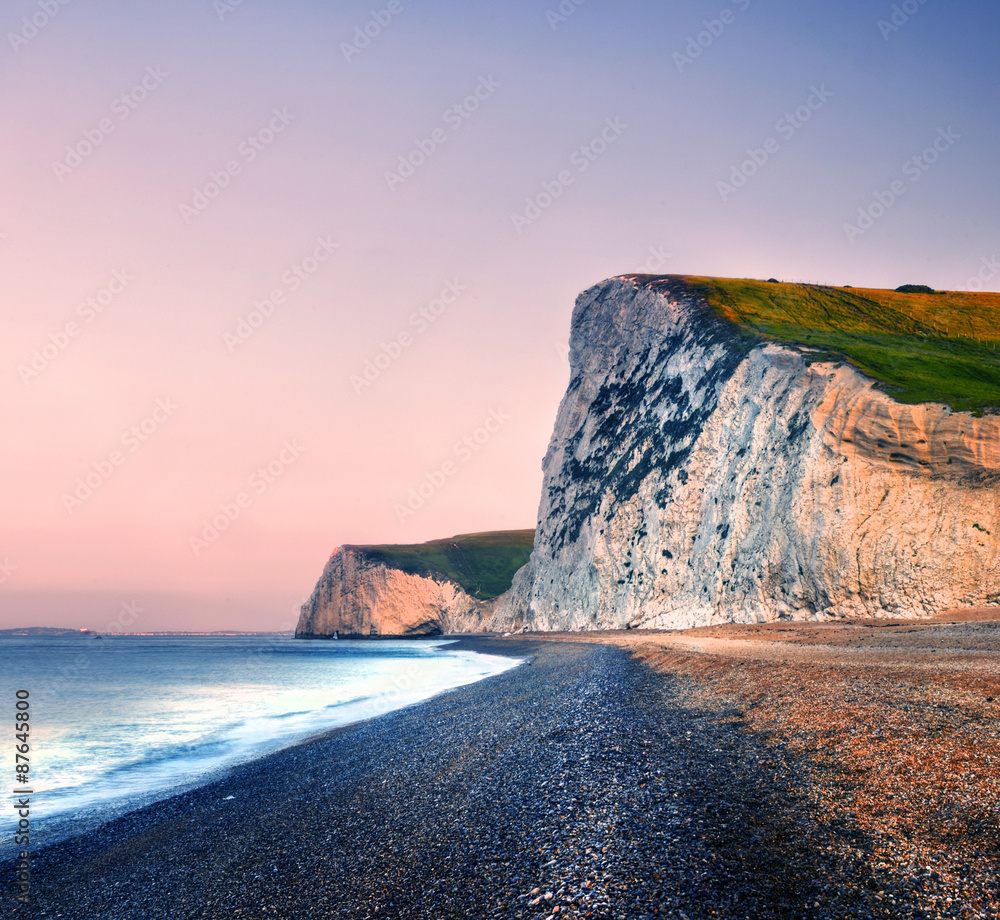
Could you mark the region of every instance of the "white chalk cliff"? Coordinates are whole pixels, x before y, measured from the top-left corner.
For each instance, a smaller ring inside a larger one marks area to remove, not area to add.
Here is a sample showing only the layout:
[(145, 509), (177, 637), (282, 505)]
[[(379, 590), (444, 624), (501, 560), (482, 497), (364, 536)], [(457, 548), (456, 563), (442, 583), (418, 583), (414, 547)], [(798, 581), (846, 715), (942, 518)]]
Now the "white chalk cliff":
[(539, 630), (690, 626), (806, 617), (921, 616), (952, 606), (986, 604), (1000, 596), (1000, 416), (954, 412), (939, 404), (898, 404), (850, 366), (808, 362), (798, 350), (754, 340), (715, 316), (681, 279), (626, 276), (606, 281), (580, 295), (574, 312), (570, 346), (571, 378), (543, 464), (544, 482), (533, 554), (493, 613), (495, 622)]
[(439, 575), (431, 576), (406, 573), (366, 554), (364, 546), (342, 546), (332, 553), (309, 600), (302, 606), (296, 632), (296, 638), (328, 638), (337, 633), (343, 638), (379, 636), (410, 637), (478, 631), (495, 628), (491, 614), (493, 602), (474, 599), (455, 582)]
[(334, 553), (300, 618), (297, 635), (400, 635), (523, 629), (545, 630), (689, 626), (811, 617), (923, 616), (954, 606), (986, 604), (1000, 600), (1000, 415), (979, 418), (935, 404), (906, 405), (895, 402), (849, 365), (808, 361), (801, 350), (763, 342), (718, 317), (681, 278), (623, 275), (581, 293), (573, 315), (570, 348), (571, 377), (543, 465), (544, 479), (533, 552), (506, 594), (490, 602), (475, 600), (448, 579), (407, 574), (367, 559), (355, 546)]

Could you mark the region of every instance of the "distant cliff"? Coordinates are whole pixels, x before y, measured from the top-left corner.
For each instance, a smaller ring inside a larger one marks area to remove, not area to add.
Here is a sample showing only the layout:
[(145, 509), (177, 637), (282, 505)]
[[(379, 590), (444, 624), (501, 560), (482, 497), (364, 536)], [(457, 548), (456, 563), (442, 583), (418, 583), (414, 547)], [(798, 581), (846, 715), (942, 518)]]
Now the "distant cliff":
[(527, 561), (533, 541), (533, 530), (468, 534), (417, 545), (343, 546), (333, 551), (309, 600), (302, 607), (295, 637), (308, 638), (388, 636), (407, 637), (482, 631), (498, 627), (492, 615), (495, 597), (508, 589), (515, 571)]
[(850, 365), (798, 348), (765, 341), (711, 309), (697, 287), (680, 278), (625, 276), (604, 282), (580, 295), (574, 312), (570, 345), (571, 378), (543, 464), (544, 478), (534, 552), (491, 614), (493, 622), (544, 630), (634, 626), (685, 627), (725, 621), (746, 622), (805, 616), (927, 615), (946, 607), (994, 602), (1000, 597), (1000, 417), (953, 411), (941, 403), (897, 403)]

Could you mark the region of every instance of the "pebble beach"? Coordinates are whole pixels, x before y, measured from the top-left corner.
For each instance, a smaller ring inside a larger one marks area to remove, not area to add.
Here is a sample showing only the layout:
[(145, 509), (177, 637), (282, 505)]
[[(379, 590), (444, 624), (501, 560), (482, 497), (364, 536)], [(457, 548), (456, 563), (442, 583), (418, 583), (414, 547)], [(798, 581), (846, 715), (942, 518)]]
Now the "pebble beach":
[[(996, 623), (945, 626), (926, 640), (944, 651), (879, 651), (814, 635), (692, 634), (548, 638), (464, 639), (455, 647), (528, 659), (523, 666), (385, 716), (341, 729), (234, 770), (223, 779), (118, 819), (94, 831), (32, 854), (31, 905), (17, 905), (6, 865), (2, 893), (7, 916), (29, 918), (445, 918), (636, 917), (717, 918), (997, 917), (997, 724)], [(925, 667), (920, 655), (951, 659), (949, 668)], [(885, 648), (899, 642), (872, 628)]]

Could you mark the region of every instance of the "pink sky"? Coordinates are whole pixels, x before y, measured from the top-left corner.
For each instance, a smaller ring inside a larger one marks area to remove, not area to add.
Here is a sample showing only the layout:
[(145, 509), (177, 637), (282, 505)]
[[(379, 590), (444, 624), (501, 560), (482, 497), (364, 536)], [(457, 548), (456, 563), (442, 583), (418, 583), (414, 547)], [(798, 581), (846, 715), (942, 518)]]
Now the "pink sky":
[[(805, 12), (783, 16), (749, 6), (688, 68), (670, 56), (701, 30), (703, 4), (582, 6), (564, 23), (547, 19), (545, 4), (514, 3), (501, 12), (444, 3), (413, 4), (356, 54), (343, 48), (370, 19), (370, 5), (254, 2), (220, 16), (210, 2), (130, 4), (96, 1), (66, 5), (29, 39), (12, 42), (39, 4), (13, 3), (2, 14), (0, 272), (5, 320), (0, 346), (0, 399), (5, 437), (0, 463), (0, 625), (108, 626), (124, 602), (143, 608), (135, 628), (287, 628), (336, 544), (418, 541), (464, 532), (533, 526), (541, 481), (541, 461), (568, 373), (565, 345), (575, 295), (606, 276), (641, 270), (891, 286), (907, 282), (961, 289), (997, 251), (996, 105), (986, 26), (929, 6), (898, 36), (883, 37), (870, 10), (852, 3), (821, 24)], [(861, 240), (845, 240), (844, 225), (949, 125), (962, 136)], [(717, 184), (772, 134), (780, 147), (736, 195), (724, 200)], [(401, 515), (409, 491), (451, 461), (455, 470), (421, 509)], [(822, 83), (832, 95), (789, 136), (775, 127)], [(956, 76), (947, 59), (966, 33), (975, 33)], [(526, 222), (527, 202), (549, 189), (555, 199)], [(492, 431), (480, 446), (473, 435), (490, 417)]]

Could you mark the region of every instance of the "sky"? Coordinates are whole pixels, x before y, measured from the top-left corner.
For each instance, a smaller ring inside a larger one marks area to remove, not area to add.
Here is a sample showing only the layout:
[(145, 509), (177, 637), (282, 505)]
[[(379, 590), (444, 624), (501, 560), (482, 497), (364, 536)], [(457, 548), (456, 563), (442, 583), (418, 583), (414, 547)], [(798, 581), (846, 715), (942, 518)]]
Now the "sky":
[(47, 625), (100, 629), (289, 629), (333, 548), (345, 543), (419, 542), (460, 533), (534, 526), (541, 487), (541, 463), (568, 375), (567, 342), (574, 297), (606, 277), (640, 271), (891, 287), (915, 282), (941, 289), (1000, 290), (998, 26), (995, 2), (754, 0), (517, 0), (487, 5), (431, 0), (143, 0), (8, 0), (0, 14), (0, 295), (4, 319), (0, 347), (0, 627)]

